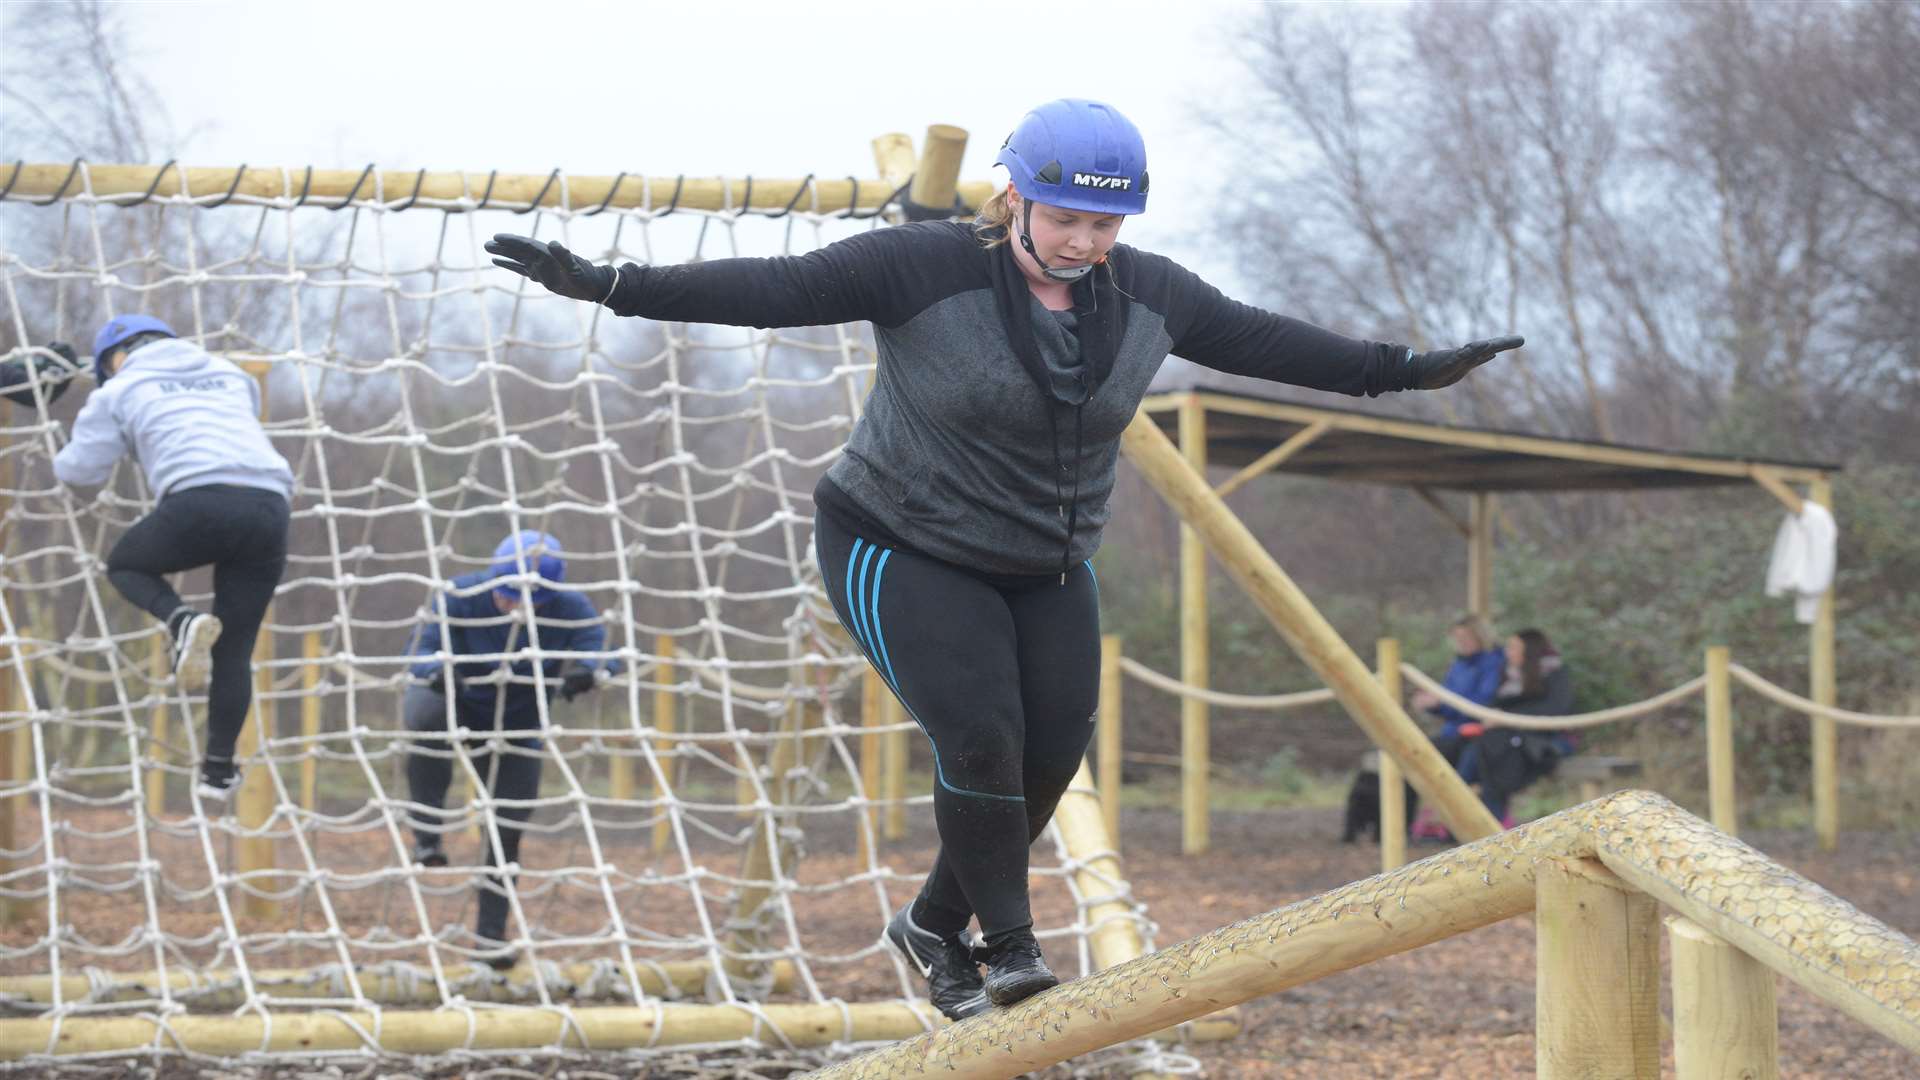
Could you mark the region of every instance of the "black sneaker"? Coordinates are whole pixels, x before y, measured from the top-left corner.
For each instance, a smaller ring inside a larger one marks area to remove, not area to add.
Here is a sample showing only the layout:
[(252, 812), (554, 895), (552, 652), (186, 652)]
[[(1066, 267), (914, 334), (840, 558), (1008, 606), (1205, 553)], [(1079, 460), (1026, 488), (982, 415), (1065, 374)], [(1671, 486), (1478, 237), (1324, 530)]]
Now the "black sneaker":
[(520, 960), (518, 951), (503, 941), (482, 935), (479, 938), (479, 950), (474, 959), (498, 972), (506, 972), (512, 970)]
[(202, 801), (222, 805), (230, 801), (240, 784), (240, 771), (233, 761), (208, 757), (202, 761), (196, 791)]
[(984, 982), (985, 993), (994, 1006), (1003, 1008), (1012, 1006), (1040, 992), (1058, 985), (1059, 980), (1046, 965), (1038, 942), (1029, 929), (1012, 933), (996, 946), (984, 947), (980, 950), (982, 961), (988, 969)]
[(440, 838), (435, 835), (417, 839), (412, 854), (412, 861), (416, 864), (429, 868), (443, 868), (449, 865), (449, 861)]
[(179, 686), (185, 693), (200, 693), (208, 687), (211, 670), (211, 650), (222, 633), (223, 627), (220, 619), (210, 614), (183, 609), (168, 623), (172, 636), (172, 668)]
[(990, 1007), (972, 950), (956, 935), (944, 938), (917, 925), (911, 918), (911, 901), (889, 920), (885, 936), (929, 982), (928, 999), (948, 1018), (959, 1021), (988, 1011)]

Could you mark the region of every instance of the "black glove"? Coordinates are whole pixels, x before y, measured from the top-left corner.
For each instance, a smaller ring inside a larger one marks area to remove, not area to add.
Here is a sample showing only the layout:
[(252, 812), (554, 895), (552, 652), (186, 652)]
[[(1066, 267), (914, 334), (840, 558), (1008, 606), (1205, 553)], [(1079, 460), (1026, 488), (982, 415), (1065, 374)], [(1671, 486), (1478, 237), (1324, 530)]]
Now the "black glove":
[(1506, 336), (1471, 343), (1456, 349), (1436, 350), (1410, 355), (1407, 361), (1408, 370), (1405, 385), (1412, 389), (1431, 390), (1446, 387), (1458, 381), (1475, 368), (1493, 358), (1496, 354), (1521, 347), (1525, 338), (1518, 336)]
[(578, 660), (571, 662), (562, 677), (559, 693), (564, 700), (571, 701), (579, 695), (597, 689), (597, 674), (594, 668)]
[(5, 367), (4, 376), (0, 376), (0, 385), (22, 385), (21, 389), (5, 393), (7, 398), (17, 404), (30, 408), (35, 405), (32, 387), (23, 385), (29, 382), (28, 364), (46, 385), (41, 389), (49, 406), (65, 393), (73, 376), (82, 370), (73, 347), (63, 342), (51, 342), (44, 348), (56, 355), (36, 354), (22, 361), (9, 361)]
[(556, 294), (573, 299), (602, 303), (610, 297), (617, 280), (617, 274), (613, 267), (596, 265), (574, 254), (557, 241), (542, 243), (527, 237), (501, 232), (483, 245), (486, 251), (496, 256), (494, 264), (537, 282)]

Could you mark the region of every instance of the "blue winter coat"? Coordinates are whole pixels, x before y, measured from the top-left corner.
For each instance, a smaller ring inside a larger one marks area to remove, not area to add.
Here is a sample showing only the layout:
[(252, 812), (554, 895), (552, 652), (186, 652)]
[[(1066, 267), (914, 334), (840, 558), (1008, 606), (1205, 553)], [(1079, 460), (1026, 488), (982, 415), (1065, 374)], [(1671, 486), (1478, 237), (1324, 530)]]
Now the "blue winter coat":
[[(1445, 688), (1477, 704), (1491, 705), (1505, 676), (1505, 654), (1499, 649), (1489, 649), (1469, 656), (1456, 656), (1442, 681)], [(1471, 719), (1450, 706), (1441, 704), (1428, 711), (1443, 720), (1441, 736), (1451, 736), (1457, 733), (1457, 728)]]

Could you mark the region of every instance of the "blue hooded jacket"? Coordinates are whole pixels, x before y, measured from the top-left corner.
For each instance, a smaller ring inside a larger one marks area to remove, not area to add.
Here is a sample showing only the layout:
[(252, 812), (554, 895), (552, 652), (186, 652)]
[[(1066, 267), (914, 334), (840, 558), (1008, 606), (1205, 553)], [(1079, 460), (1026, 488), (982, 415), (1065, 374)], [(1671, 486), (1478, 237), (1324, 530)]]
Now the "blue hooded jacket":
[[(430, 679), (443, 668), (435, 653), (443, 650), (457, 657), (518, 652), (532, 645), (527, 624), (517, 613), (502, 614), (495, 605), (493, 589), (479, 588), (495, 577), (489, 570), (453, 577), (448, 590), (435, 597), (432, 615), (421, 622), (408, 653), (423, 658), (409, 669), (416, 679)], [(582, 592), (555, 589), (551, 599), (534, 609), (538, 644), (542, 652), (602, 652), (607, 641), (600, 614)], [(497, 703), (495, 683), (472, 681), (494, 675), (502, 661), (498, 659), (455, 660), (454, 673), (460, 684), (456, 699), (462, 713), (490, 727)], [(512, 662), (511, 673), (521, 680), (506, 685), (500, 724), (512, 728), (540, 727), (531, 658), (523, 657)], [(548, 656), (541, 665), (549, 697), (559, 689), (561, 674), (574, 658)], [(577, 658), (594, 669), (612, 669), (605, 658)], [(439, 613), (447, 616), (444, 634)]]
[[(1467, 656), (1456, 656), (1442, 681), (1445, 688), (1477, 704), (1491, 705), (1504, 678), (1506, 665), (1505, 653), (1499, 649), (1489, 649)], [(1442, 719), (1442, 736), (1455, 735), (1460, 724), (1471, 719), (1449, 705), (1441, 704), (1428, 711)]]

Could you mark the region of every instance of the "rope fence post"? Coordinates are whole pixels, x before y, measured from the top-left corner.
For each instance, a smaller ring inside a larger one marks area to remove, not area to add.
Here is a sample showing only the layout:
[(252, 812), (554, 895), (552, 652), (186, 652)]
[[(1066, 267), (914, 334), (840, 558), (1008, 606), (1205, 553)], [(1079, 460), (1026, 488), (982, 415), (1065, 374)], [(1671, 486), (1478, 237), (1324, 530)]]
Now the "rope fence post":
[[(1839, 826), (1837, 770), (1837, 721), (1830, 716), (1813, 715), (1811, 719), (1812, 734), (1811, 755), (1815, 827), (1821, 849), (1830, 852), (1837, 849)], [(1833, 588), (1831, 584), (1820, 600), (1810, 633), (1809, 662), (1810, 698), (1821, 706), (1833, 707), (1837, 701)], [(1808, 494), (1811, 501), (1831, 511), (1833, 503), (1831, 483), (1824, 476), (1809, 483)]]
[(1671, 960), (1675, 1066), (1677, 1080), (1778, 1080), (1778, 1018), (1774, 973), (1760, 962), (1685, 917), (1674, 915), (1666, 920)]
[(1730, 836), (1737, 835), (1737, 808), (1734, 771), (1735, 765), (1728, 647), (1715, 645), (1708, 647), (1705, 655), (1707, 681), (1705, 691), (1707, 728), (1710, 817), (1715, 826)]
[[(1181, 680), (1190, 686), (1205, 688), (1210, 685), (1208, 601), (1207, 592), (1207, 550), (1199, 532), (1183, 519), (1180, 530), (1180, 586)], [(1209, 793), (1210, 739), (1208, 703), (1191, 696), (1181, 701), (1182, 853), (1202, 854), (1210, 849)], [(1207, 462), (1206, 407), (1198, 394), (1188, 393), (1178, 408), (1179, 453), (1204, 483)]]
[(1535, 869), (1537, 945), (1536, 1002), (1536, 1069), (1541, 1080), (1599, 1077), (1659, 1080), (1661, 1063), (1657, 904), (1594, 859), (1543, 859)]
[[(1392, 871), (1406, 863), (1407, 820), (1404, 777), (1398, 763), (1391, 755), (1383, 753), (1379, 757), (1378, 775), (1380, 810), (1379, 830), (1382, 872)], [(1396, 702), (1402, 701), (1401, 662), (1400, 644), (1396, 638), (1384, 637), (1376, 641), (1376, 670), (1383, 690)]]
[[(653, 697), (653, 719), (655, 729), (662, 737), (656, 739), (656, 752), (660, 757), (660, 775), (655, 777), (654, 798), (663, 807), (671, 795), (671, 787), (662, 777), (672, 776), (674, 762), (681, 760), (676, 752), (677, 744), (670, 736), (676, 731), (677, 698), (673, 691), (676, 674), (674, 659), (676, 651), (675, 639), (669, 634), (656, 635), (655, 651), (658, 657), (655, 674), (656, 686)], [(653, 826), (652, 845), (655, 854), (666, 852), (672, 843), (672, 824), (670, 816), (664, 810)]]
[(1115, 850), (1119, 849), (1123, 742), (1123, 688), (1120, 664), (1123, 643), (1121, 635), (1102, 635), (1097, 731), (1098, 792), (1107, 828), (1108, 840)]

